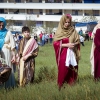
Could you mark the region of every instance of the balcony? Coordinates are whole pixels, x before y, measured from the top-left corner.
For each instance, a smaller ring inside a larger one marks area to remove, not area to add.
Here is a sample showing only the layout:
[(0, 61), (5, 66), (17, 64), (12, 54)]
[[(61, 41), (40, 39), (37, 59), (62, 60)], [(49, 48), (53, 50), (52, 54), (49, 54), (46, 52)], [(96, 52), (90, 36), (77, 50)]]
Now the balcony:
[(97, 4), (93, 3), (95, 4), (89, 3), (90, 4), (85, 4), (81, 3), (83, 4), (75, 3), (0, 3), (0, 9), (5, 9), (3, 8), (8, 9), (74, 9), (72, 10), (76, 9), (79, 10), (77, 9), (88, 10), (99, 10), (100, 8), (100, 4)]
[(8, 1), (4, 0), (0, 0), (0, 3), (8, 2), (11, 3), (15, 3), (13, 2), (20, 3), (24, 3), (22, 2), (29, 3), (100, 3), (100, 0), (6, 0)]
[[(7, 20), (22, 20), (20, 21), (26, 20), (39, 21), (51, 21), (56, 22), (60, 21), (60, 19), (62, 15), (29, 15), (25, 14), (27, 15), (21, 14), (1, 14), (0, 16), (5, 18)], [(73, 21), (80, 22), (80, 20), (84, 17), (82, 16), (77, 16), (73, 15), (72, 18)], [(99, 16), (96, 16), (96, 17), (99, 21), (100, 17)]]

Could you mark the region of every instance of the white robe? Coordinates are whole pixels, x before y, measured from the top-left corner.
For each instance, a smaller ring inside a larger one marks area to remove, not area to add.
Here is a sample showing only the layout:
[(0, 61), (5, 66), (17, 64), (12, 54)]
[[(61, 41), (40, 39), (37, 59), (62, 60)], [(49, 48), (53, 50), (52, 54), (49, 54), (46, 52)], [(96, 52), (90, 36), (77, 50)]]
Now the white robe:
[[(9, 31), (8, 31), (5, 38), (5, 42), (0, 53), (1, 53), (1, 57), (5, 59), (6, 63), (12, 70), (12, 71), (8, 80), (5, 84), (5, 88), (15, 87), (13, 86), (15, 86), (15, 82), (14, 71), (13, 64), (11, 62), (12, 55), (12, 51), (15, 47), (15, 41), (14, 41), (12, 33)], [(14, 52), (13, 51), (13, 53), (14, 53)]]
[[(9, 31), (8, 31), (5, 38), (5, 42), (3, 47), (1, 51), (1, 57), (5, 59), (7, 66), (8, 64), (10, 68), (11, 67), (12, 68), (11, 59), (12, 55), (12, 51), (11, 50), (15, 48), (15, 41), (14, 41), (12, 33)], [(8, 48), (7, 49), (7, 47), (8, 47)], [(13, 70), (14, 69), (12, 69), (12, 70)]]

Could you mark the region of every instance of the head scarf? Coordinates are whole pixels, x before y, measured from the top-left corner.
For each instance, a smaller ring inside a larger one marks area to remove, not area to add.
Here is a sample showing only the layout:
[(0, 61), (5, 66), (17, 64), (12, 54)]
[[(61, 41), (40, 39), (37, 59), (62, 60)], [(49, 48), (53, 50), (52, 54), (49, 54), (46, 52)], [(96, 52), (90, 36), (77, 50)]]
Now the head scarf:
[[(66, 14), (62, 16), (59, 23), (57, 30), (54, 37), (54, 41), (60, 40), (67, 37), (68, 38), (74, 33), (76, 32), (73, 26), (72, 25), (72, 18), (70, 14)], [(71, 23), (69, 27), (68, 28), (64, 28), (64, 24), (66, 20), (66, 19), (70, 19)]]
[(0, 22), (1, 20), (4, 24), (4, 26), (2, 30), (0, 30), (0, 50), (1, 50), (3, 46), (5, 41), (5, 38), (7, 31), (6, 27), (5, 29), (6, 24), (6, 20), (2, 17), (0, 17)]

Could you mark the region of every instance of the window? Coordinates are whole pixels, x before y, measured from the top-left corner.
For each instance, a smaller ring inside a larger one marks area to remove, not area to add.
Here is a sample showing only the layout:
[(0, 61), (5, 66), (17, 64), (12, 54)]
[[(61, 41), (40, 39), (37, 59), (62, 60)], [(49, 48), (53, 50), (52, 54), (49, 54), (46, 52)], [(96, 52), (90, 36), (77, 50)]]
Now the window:
[(39, 0), (39, 3), (43, 2), (41, 1), (43, 0)]
[(0, 3), (5, 2), (2, 0), (0, 0)]
[(61, 0), (45, 0), (46, 3), (61, 3), (63, 1)]
[(54, 0), (55, 3), (61, 3), (63, 1), (61, 0)]
[(93, 16), (99, 16), (99, 10), (93, 10)]
[(71, 3), (73, 1), (71, 0), (64, 0), (64, 3)]
[(59, 10), (59, 15), (62, 15), (62, 10)]
[(39, 13), (42, 14), (43, 14), (42, 9), (39, 9)]
[(72, 15), (78, 15), (78, 10), (73, 10), (72, 13)]
[(52, 14), (52, 10), (50, 8), (49, 13), (50, 14)]
[(14, 26), (22, 26), (22, 22), (14, 22)]
[(18, 14), (19, 13), (19, 9), (15, 11), (14, 14)]
[(4, 9), (0, 9), (0, 13), (3, 14), (4, 13)]
[(72, 0), (72, 3), (82, 3), (82, 0)]
[(33, 14), (33, 10), (31, 8), (30, 10), (30, 14)]
[(21, 0), (15, 0), (16, 3), (21, 3)]
[(36, 26), (40, 27), (38, 26), (43, 26), (43, 21), (37, 21), (36, 24)]
[(32, 2), (32, 0), (29, 0), (29, 2)]

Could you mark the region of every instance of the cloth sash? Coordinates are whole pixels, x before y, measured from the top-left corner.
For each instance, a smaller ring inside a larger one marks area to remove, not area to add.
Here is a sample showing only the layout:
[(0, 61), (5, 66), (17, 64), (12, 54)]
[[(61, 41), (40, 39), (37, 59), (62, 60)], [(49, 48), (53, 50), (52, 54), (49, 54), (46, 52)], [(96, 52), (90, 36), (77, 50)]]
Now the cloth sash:
[(25, 84), (25, 80), (24, 69), (24, 64), (23, 57), (29, 54), (33, 54), (32, 53), (38, 46), (38, 45), (34, 39), (35, 38), (30, 38), (25, 47), (23, 51), (22, 58), (20, 60), (20, 86), (23, 86)]
[(72, 67), (77, 66), (77, 64), (75, 56), (73, 50), (68, 48), (67, 51), (66, 57), (65, 66), (69, 67), (69, 65), (70, 65), (74, 66)]

